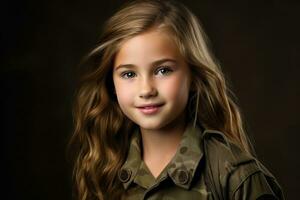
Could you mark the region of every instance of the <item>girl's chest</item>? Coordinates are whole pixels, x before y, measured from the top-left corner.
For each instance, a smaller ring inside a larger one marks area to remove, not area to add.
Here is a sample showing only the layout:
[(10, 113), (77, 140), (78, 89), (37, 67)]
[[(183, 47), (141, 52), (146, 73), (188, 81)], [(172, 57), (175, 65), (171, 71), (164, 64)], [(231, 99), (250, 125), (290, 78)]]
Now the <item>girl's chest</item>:
[(157, 183), (150, 188), (147, 189), (142, 187), (137, 184), (133, 184), (127, 191), (127, 194), (124, 199), (127, 200), (187, 200), (185, 199), (192, 200), (211, 200), (212, 198), (211, 193), (207, 191), (207, 186), (206, 186), (204, 181), (201, 177), (199, 180), (193, 180), (194, 183), (187, 189), (174, 184), (174, 182), (168, 178), (158, 183)]

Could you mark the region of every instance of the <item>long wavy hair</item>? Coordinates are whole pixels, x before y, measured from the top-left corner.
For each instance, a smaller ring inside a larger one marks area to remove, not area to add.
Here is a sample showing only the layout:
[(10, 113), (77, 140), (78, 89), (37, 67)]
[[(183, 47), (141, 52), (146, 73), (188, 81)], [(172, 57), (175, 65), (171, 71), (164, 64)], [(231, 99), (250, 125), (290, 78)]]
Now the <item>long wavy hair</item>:
[(222, 132), (231, 140), (237, 144), (248, 153), (252, 154), (253, 150), (244, 130), (240, 112), (233, 94), (228, 87), (220, 67), (209, 48), (208, 39), (197, 17), (187, 8), (179, 2), (164, 0), (129, 1), (104, 24), (102, 34), (99, 42), (96, 46), (83, 60), (82, 65), (84, 69), (76, 95), (73, 112), (75, 128), (74, 133), (70, 141), (71, 145), (76, 144), (76, 149), (73, 175), (75, 183), (76, 198), (80, 200), (88, 200), (120, 199), (125, 192), (117, 175), (119, 170), (126, 159), (131, 134), (138, 126), (125, 116), (120, 109), (114, 91), (114, 86), (112, 78), (112, 69), (115, 56), (122, 44), (127, 40), (153, 28), (162, 29), (168, 32), (188, 64), (192, 73), (192, 88), (190, 92), (187, 106), (188, 120), (193, 121), (194, 125), (199, 124), (206, 129), (214, 129)]

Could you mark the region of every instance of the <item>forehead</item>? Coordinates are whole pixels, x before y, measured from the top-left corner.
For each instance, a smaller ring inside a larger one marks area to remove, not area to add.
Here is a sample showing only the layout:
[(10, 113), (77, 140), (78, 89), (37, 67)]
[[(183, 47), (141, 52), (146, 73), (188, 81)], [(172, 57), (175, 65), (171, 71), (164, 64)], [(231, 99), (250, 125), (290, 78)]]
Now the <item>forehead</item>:
[(165, 58), (172, 58), (178, 60), (183, 59), (176, 44), (173, 39), (168, 32), (160, 30), (151, 30), (133, 37), (129, 39), (122, 43), (116, 55), (114, 62), (114, 66), (117, 66), (121, 64), (135, 64), (140, 65), (138, 64), (144, 65), (158, 59)]

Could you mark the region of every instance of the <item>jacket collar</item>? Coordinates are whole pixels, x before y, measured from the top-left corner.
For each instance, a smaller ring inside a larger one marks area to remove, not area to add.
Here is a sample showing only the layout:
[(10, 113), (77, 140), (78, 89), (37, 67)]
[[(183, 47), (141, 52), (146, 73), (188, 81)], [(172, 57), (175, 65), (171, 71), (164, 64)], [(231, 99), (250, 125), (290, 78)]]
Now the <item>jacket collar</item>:
[[(187, 189), (189, 188), (193, 179), (195, 172), (200, 161), (203, 156), (202, 144), (201, 139), (202, 132), (198, 126), (195, 127), (194, 128), (190, 122), (186, 128), (181, 140), (180, 144), (175, 155), (166, 167), (168, 175), (177, 186)], [(123, 183), (124, 188), (127, 189), (131, 183), (135, 178), (138, 174), (138, 172), (142, 165), (144, 164), (141, 157), (141, 136), (138, 129), (136, 129), (132, 136), (128, 154), (127, 159), (119, 171), (119, 178)]]

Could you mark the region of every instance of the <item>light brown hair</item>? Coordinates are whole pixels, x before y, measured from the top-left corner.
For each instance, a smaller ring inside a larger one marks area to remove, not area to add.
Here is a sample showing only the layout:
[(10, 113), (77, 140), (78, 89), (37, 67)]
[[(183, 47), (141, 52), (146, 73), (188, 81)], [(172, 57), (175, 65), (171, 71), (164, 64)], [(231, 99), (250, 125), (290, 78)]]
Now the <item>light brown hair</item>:
[(83, 200), (100, 199), (120, 199), (124, 192), (122, 186), (117, 177), (118, 171), (126, 159), (131, 134), (136, 125), (122, 113), (114, 93), (114, 87), (112, 79), (112, 71), (114, 58), (123, 42), (137, 35), (154, 28), (162, 29), (169, 32), (192, 71), (192, 87), (187, 105), (189, 120), (207, 129), (214, 129), (222, 132), (231, 140), (237, 144), (248, 153), (252, 152), (251, 147), (244, 130), (239, 108), (234, 101), (234, 96), (228, 87), (223, 74), (219, 65), (208, 47), (208, 40), (199, 21), (195, 15), (183, 5), (174, 1), (145, 0), (141, 1), (133, 1), (126, 4), (105, 23), (99, 43), (88, 55), (84, 60), (83, 64), (87, 69), (82, 78), (74, 104), (74, 115), (75, 129), (70, 144), (77, 144), (78, 149), (75, 162), (74, 175), (77, 194), (77, 199)]

